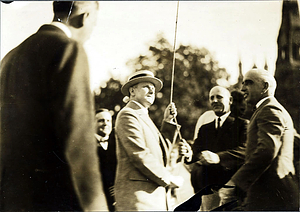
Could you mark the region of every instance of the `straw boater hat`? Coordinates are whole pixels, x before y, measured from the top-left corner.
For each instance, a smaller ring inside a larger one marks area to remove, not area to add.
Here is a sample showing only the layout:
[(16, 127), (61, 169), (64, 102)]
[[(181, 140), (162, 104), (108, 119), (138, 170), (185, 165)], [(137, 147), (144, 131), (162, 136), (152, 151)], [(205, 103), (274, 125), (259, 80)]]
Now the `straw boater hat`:
[(155, 86), (156, 92), (161, 90), (161, 89), (163, 86), (163, 84), (161, 80), (153, 76), (155, 75), (150, 71), (146, 70), (142, 70), (134, 73), (129, 77), (127, 82), (122, 86), (121, 91), (125, 96), (129, 96), (129, 88), (138, 83), (143, 82), (151, 82)]

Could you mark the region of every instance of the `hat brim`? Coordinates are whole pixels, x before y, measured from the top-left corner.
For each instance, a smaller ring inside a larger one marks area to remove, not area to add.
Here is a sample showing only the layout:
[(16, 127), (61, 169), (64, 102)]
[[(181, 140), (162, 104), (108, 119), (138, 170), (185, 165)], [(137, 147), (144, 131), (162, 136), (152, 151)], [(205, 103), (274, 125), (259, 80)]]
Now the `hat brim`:
[(129, 88), (136, 84), (140, 83), (141, 82), (151, 82), (155, 87), (156, 92), (160, 91), (162, 89), (163, 85), (162, 81), (160, 79), (153, 77), (144, 76), (142, 77), (135, 78), (129, 81), (122, 86), (121, 89), (122, 94), (126, 96), (129, 96)]

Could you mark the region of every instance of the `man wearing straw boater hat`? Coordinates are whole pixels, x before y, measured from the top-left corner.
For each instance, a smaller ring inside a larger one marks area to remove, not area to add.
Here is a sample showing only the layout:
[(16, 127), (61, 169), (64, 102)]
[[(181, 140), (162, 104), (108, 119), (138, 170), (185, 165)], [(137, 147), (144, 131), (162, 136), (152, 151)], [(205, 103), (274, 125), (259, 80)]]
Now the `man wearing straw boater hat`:
[(116, 203), (116, 211), (136, 211), (145, 210), (152, 211), (156, 210), (163, 211), (168, 210), (168, 199), (166, 193), (167, 189), (174, 187), (178, 187), (182, 182), (182, 178), (173, 176), (168, 171), (166, 167), (169, 153), (171, 149), (172, 141), (175, 138), (176, 124), (171, 121), (177, 114), (174, 103), (169, 104), (165, 110), (161, 133), (157, 128), (148, 115), (148, 109), (153, 103), (155, 99), (155, 93), (162, 89), (163, 84), (161, 80), (155, 77), (151, 71), (138, 71), (133, 74), (123, 86), (121, 90), (124, 95), (129, 97), (129, 101), (125, 107), (121, 110), (117, 116), (116, 123), (117, 158), (118, 162), (115, 185)]

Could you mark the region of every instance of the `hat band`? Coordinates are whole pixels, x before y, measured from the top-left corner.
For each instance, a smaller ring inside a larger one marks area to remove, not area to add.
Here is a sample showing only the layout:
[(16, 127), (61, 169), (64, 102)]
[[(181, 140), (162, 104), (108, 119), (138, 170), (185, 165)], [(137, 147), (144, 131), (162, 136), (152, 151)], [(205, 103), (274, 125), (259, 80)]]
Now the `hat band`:
[(139, 74), (137, 75), (136, 75), (130, 78), (129, 80), (135, 79), (135, 78), (148, 76), (152, 77), (154, 77), (148, 74)]

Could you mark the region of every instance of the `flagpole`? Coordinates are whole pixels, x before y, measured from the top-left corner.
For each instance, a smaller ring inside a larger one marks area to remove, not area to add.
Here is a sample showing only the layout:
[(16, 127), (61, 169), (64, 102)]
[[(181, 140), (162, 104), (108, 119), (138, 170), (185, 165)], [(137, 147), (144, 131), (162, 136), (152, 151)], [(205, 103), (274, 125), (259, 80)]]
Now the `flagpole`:
[[(174, 102), (173, 101), (174, 86), (175, 70), (176, 52), (176, 46), (177, 32), (178, 20), (179, 6), (179, 2), (178, 0), (177, 5), (176, 19), (175, 26), (174, 40), (173, 51), (173, 58), (172, 67), (171, 82), (170, 99), (170, 103)], [(174, 119), (180, 140), (183, 138), (180, 131), (180, 126), (178, 124), (176, 117), (174, 117)]]
[(174, 88), (173, 90), (174, 84), (175, 68), (176, 51), (176, 45), (177, 33), (178, 17), (179, 6), (179, 2), (178, 0), (177, 7), (176, 17), (175, 28), (174, 38), (173, 53), (173, 58), (172, 67), (171, 84), (170, 101), (171, 104), (173, 101), (173, 94)]

